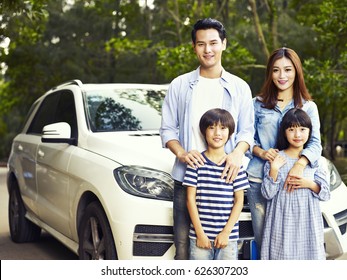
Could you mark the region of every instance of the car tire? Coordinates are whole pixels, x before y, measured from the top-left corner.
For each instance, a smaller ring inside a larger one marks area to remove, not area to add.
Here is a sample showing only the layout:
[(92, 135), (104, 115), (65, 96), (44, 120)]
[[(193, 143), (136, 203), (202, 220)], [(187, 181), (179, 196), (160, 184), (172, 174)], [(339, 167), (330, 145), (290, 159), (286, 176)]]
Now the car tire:
[(10, 234), (12, 241), (17, 243), (32, 242), (36, 241), (40, 238), (41, 232), (41, 228), (36, 225), (27, 219), (25, 218), (26, 210), (18, 189), (17, 187), (12, 187), (9, 194), (8, 216), (9, 224)]
[(86, 260), (96, 259), (97, 260), (117, 260), (117, 255), (112, 233), (105, 213), (99, 202), (93, 202), (87, 206), (87, 207), (81, 221), (79, 231), (79, 259)]

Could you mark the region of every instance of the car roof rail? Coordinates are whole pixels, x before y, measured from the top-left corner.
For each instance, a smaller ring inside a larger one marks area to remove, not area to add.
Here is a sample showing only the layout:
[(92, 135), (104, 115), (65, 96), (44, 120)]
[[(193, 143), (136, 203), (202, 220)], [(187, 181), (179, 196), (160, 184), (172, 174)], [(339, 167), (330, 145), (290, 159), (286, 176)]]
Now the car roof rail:
[(76, 85), (80, 87), (84, 86), (83, 85), (83, 84), (80, 80), (76, 79), (72, 80), (71, 80), (58, 85), (58, 86), (53, 87), (51, 90), (54, 90), (61, 87), (69, 85)]

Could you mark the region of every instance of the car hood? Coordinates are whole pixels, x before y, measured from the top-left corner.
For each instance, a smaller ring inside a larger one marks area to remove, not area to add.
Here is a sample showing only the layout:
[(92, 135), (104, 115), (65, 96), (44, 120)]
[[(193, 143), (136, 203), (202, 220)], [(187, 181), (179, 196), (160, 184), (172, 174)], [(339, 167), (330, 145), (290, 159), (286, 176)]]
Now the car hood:
[(94, 133), (87, 137), (85, 144), (83, 148), (91, 151), (111, 159), (122, 165), (135, 165), (148, 167), (164, 171), (170, 174), (172, 169), (175, 157), (170, 150), (162, 147), (161, 139), (158, 131), (139, 132), (135, 131), (133, 132), (104, 132)]

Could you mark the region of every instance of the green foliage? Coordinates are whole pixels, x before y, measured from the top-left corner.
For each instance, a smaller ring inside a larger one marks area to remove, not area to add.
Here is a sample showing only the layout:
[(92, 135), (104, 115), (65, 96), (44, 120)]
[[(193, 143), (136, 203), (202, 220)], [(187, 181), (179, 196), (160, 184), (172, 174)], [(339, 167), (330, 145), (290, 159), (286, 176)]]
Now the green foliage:
[[(171, 48), (161, 47), (158, 52), (157, 68), (163, 73), (167, 80), (171, 80), (177, 76), (184, 73), (189, 72), (197, 68), (199, 65), (198, 61), (193, 49), (192, 43), (187, 43)], [(249, 51), (243, 47), (236, 41), (228, 42), (227, 50), (223, 52), (223, 64), (225, 69), (245, 79), (249, 79), (248, 73), (248, 69), (255, 61), (255, 60)]]
[[(169, 83), (174, 77), (197, 68), (198, 62), (191, 45), (191, 26), (198, 18), (209, 17), (220, 19), (227, 29), (227, 48), (223, 55), (223, 68), (245, 79), (250, 85), (254, 95), (259, 91), (265, 76), (266, 57), (264, 47), (271, 53), (273, 49), (284, 46), (292, 48), (298, 52), (304, 65), (307, 85), (317, 104), (320, 112), (323, 139), (328, 146), (341, 137), (346, 137), (346, 108), (347, 26), (347, 0), (311, 0), (307, 1), (285, 0), (254, 1), (259, 22), (257, 23), (250, 7), (251, 1), (224, 0), (220, 1), (195, 0), (153, 1), (153, 7), (140, 6), (138, 0), (111, 0), (95, 1), (75, 0), (73, 4), (67, 4), (65, 0), (2, 0), (0, 4), (0, 44), (6, 37), (12, 39), (8, 49), (0, 48), (1, 67), (7, 69), (0, 85), (0, 157), (6, 156), (12, 138), (18, 130), (29, 107), (36, 98), (52, 87), (67, 80), (76, 79), (93, 83), (116, 82)], [(264, 36), (262, 40), (256, 31), (261, 30)]]

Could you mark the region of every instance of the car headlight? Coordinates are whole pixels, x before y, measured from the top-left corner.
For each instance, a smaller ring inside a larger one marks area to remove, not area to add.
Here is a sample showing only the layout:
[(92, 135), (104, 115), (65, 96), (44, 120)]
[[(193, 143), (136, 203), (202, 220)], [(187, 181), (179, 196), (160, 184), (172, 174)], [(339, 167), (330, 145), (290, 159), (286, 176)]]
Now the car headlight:
[(339, 174), (339, 173), (334, 165), (331, 161), (328, 161), (328, 170), (330, 173), (330, 191), (332, 191), (339, 187), (342, 183), (342, 180)]
[(156, 170), (138, 166), (124, 166), (118, 168), (114, 170), (114, 175), (117, 182), (121, 188), (125, 191), (130, 194), (147, 198), (166, 200), (173, 201), (173, 190), (174, 182), (170, 175), (161, 171)]

